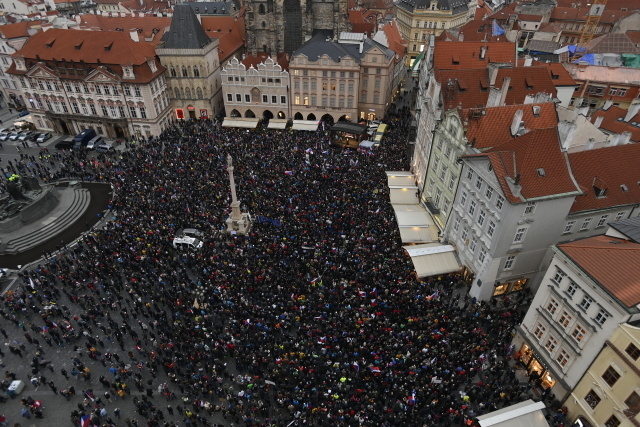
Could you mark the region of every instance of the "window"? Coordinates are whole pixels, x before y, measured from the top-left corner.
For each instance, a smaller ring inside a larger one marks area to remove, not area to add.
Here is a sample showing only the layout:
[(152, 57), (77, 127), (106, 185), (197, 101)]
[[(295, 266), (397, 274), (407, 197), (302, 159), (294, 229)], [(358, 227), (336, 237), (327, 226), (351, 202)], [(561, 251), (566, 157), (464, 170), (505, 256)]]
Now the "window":
[(552, 280), (557, 284), (559, 285), (562, 281), (565, 276), (566, 278), (566, 273), (565, 273), (561, 270), (557, 268), (556, 267), (556, 272)]
[(546, 350), (550, 353), (552, 353), (556, 348), (558, 344), (558, 342), (553, 336), (549, 336), (544, 346)]
[(440, 180), (444, 182), (445, 180), (448, 169), (447, 169), (446, 165), (443, 165), (440, 175)]
[(458, 231), (460, 224), (460, 217), (456, 216), (453, 227), (454, 231)]
[(547, 302), (546, 310), (552, 315), (554, 315), (556, 312), (559, 306), (559, 304), (557, 300), (553, 298), (550, 298), (548, 304)]
[(80, 114), (80, 112), (78, 104), (75, 102), (73, 102), (71, 103), (73, 111), (77, 114)]
[(570, 281), (570, 282), (565, 292), (571, 299), (575, 294), (578, 287), (573, 281)]
[(241, 102), (242, 100), (241, 94), (236, 94), (236, 102)]
[(113, 95), (117, 96), (119, 95), (119, 91), (117, 86), (115, 86), (111, 89), (113, 89)]
[[(111, 93), (110, 87), (107, 85), (103, 85), (103, 93), (106, 95), (110, 95)], [(78, 86), (77, 89), (79, 88)]]
[(496, 225), (495, 222), (491, 221), (490, 221), (488, 225), (487, 232), (488, 236), (492, 237), (494, 233)]
[(101, 109), (102, 113), (103, 116), (107, 116), (109, 115), (107, 109), (105, 105), (101, 105)]
[(477, 177), (475, 184), (476, 189), (480, 190), (482, 187), (483, 181), (481, 177)]
[(264, 103), (268, 103), (268, 95), (262, 95), (262, 102)]
[(596, 226), (597, 228), (600, 227), (604, 226), (606, 222), (608, 219), (609, 215), (602, 215), (599, 220)]
[(520, 227), (516, 232), (513, 243), (522, 243), (526, 235), (527, 229), (527, 227)]
[(485, 220), (486, 213), (484, 210), (480, 210), (477, 220), (478, 225), (481, 227), (482, 227)]
[(479, 252), (478, 259), (480, 264), (482, 264), (484, 261), (486, 257), (487, 252), (485, 248), (482, 247)]
[(625, 401), (625, 403), (633, 413), (637, 414), (640, 410), (640, 395), (638, 395), (638, 393), (634, 391), (630, 395)]
[(568, 328), (567, 327), (570, 323), (572, 321), (572, 317), (567, 311), (563, 311), (561, 315), (558, 320), (558, 323), (562, 325), (563, 327), (564, 328)]
[(540, 323), (539, 322), (536, 326), (536, 327), (533, 334), (538, 340), (541, 340), (543, 336), (546, 331), (546, 328)]
[(584, 231), (589, 229), (592, 218), (588, 218), (584, 220), (580, 228), (580, 231)]
[(473, 172), (472, 170), (468, 170), (467, 175), (467, 179), (470, 181), (472, 181), (473, 177)]
[(148, 118), (147, 117), (146, 110), (144, 107), (141, 107), (139, 108), (140, 112), (140, 117), (144, 119)]
[(600, 325), (602, 326), (610, 316), (610, 314), (603, 309), (600, 309), (594, 320)]
[(600, 403), (601, 399), (596, 392), (592, 389), (587, 393), (587, 394), (584, 399), (585, 401), (591, 409), (593, 409)]
[(470, 205), (468, 211), (469, 215), (472, 216), (474, 215), (476, 207), (476, 203), (473, 199), (470, 203)]
[(583, 309), (583, 310), (587, 310), (591, 305), (594, 302), (592, 298), (587, 295), (585, 295), (579, 305), (579, 307)]
[[(92, 115), (97, 115), (97, 112), (94, 104), (89, 104), (90, 110)], [(58, 111), (59, 107), (60, 106), (56, 105), (56, 111)]]
[(468, 236), (469, 229), (466, 227), (464, 227), (461, 236), (462, 240), (466, 240)]
[(512, 255), (513, 256), (508, 256), (506, 259), (504, 267), (504, 270), (512, 270), (515, 262), (516, 256)]
[(640, 349), (632, 343), (630, 343), (625, 350), (625, 351), (634, 361), (638, 360), (639, 357), (640, 359)]
[(280, 99), (280, 103), (282, 104), (286, 104), (287, 100), (286, 102), (286, 96), (281, 96)]
[(474, 236), (471, 240), (470, 246), (470, 250), (473, 254), (474, 253), (477, 246), (477, 238)]
[(497, 196), (496, 204), (496, 208), (499, 210), (501, 210), (503, 206), (504, 202), (504, 197), (500, 195)]
[(619, 212), (616, 216), (614, 221), (620, 221), (624, 216), (626, 212)]
[(563, 349), (561, 349), (556, 359), (557, 363), (562, 367), (565, 367), (568, 363), (570, 359), (570, 356), (568, 352)]
[(127, 96), (131, 96), (131, 91), (129, 86), (125, 85), (123, 88), (125, 96), (126, 95)]
[(140, 97), (142, 96), (141, 93), (140, 88), (138, 86), (134, 86), (134, 92), (136, 97)]
[(454, 177), (452, 173), (452, 176), (450, 177), (448, 186), (449, 190), (453, 190), (455, 185), (455, 175)]
[(273, 104), (277, 104), (277, 96), (273, 95), (272, 95), (271, 99), (271, 103)]
[(607, 427), (616, 427), (620, 426), (621, 423), (615, 415), (611, 415), (605, 423), (604, 426)]
[(227, 96), (227, 100), (230, 102), (234, 101), (233, 100), (233, 95), (230, 93), (228, 93)]
[(612, 367), (614, 366), (609, 366), (605, 372), (602, 375), (603, 380), (611, 387), (617, 382), (620, 377), (620, 375), (617, 370)]
[(487, 186), (487, 188), (485, 192), (485, 195), (488, 201), (490, 201), (492, 197), (493, 193), (493, 189), (489, 186)]
[(450, 200), (446, 198), (444, 198), (444, 200), (442, 210), (443, 211), (446, 213), (448, 211), (450, 204)]
[(577, 342), (581, 342), (585, 337), (587, 332), (582, 326), (578, 325), (576, 325), (571, 334), (571, 335), (574, 339)]
[(132, 118), (136, 118), (137, 116), (137, 114), (135, 106), (130, 106), (130, 114)]
[(464, 206), (466, 204), (467, 194), (466, 192), (462, 192), (460, 202), (461, 205)]
[(125, 112), (124, 106), (118, 106), (118, 110), (120, 117), (126, 117)]
[(536, 202), (528, 202), (525, 208), (524, 214), (527, 215), (533, 214), (535, 210), (536, 206)]
[(565, 228), (563, 232), (563, 234), (567, 234), (571, 233), (576, 222), (577, 221), (568, 221), (565, 226)]

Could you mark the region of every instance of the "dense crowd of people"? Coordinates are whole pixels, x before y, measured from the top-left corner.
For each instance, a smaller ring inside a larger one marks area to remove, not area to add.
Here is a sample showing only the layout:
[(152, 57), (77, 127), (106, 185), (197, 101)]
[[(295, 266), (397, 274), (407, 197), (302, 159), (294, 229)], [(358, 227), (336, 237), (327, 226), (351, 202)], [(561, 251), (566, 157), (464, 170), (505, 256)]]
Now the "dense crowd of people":
[[(128, 150), (93, 158), (81, 153), (50, 153), (44, 149), (39, 156), (11, 164), (15, 173), (31, 172), (48, 182), (69, 178), (112, 183), (113, 191), (109, 217), (73, 245), (64, 245), (22, 275), (20, 287), (5, 295), (1, 315), (10, 321), (10, 335), (24, 335), (26, 342), (10, 346), (14, 357), (32, 357), (29, 376), (78, 404), (71, 413), (71, 422), (86, 420), (92, 425), (279, 425), (445, 426), (471, 424), (475, 416), (529, 398), (529, 384), (520, 384), (510, 364), (512, 331), (521, 314), (506, 305), (470, 300), (457, 274), (419, 280), (402, 245), (389, 197), (385, 170), (408, 170), (406, 141), (407, 121), (399, 117), (390, 120), (391, 129), (380, 147), (370, 150), (347, 150), (329, 145), (326, 132), (225, 129), (208, 120), (179, 122), (155, 138), (130, 145)], [(226, 233), (225, 224), (231, 202), (226, 156), (232, 154), (239, 199), (254, 220), (248, 235)], [(199, 251), (176, 251), (171, 244), (177, 230), (188, 226), (205, 232), (205, 246)], [(44, 356), (48, 345), (68, 349), (74, 363), (71, 372), (50, 367)], [(48, 366), (70, 384), (61, 388), (42, 376)], [(113, 412), (120, 399), (134, 400), (135, 413)], [(34, 412), (33, 403), (25, 400), (25, 409)]]

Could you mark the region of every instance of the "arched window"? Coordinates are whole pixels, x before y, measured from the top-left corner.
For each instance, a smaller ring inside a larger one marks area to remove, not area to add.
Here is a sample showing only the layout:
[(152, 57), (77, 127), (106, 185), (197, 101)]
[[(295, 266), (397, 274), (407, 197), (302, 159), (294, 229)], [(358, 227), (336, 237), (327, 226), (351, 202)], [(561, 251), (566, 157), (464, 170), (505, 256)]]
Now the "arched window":
[(187, 99), (191, 99), (191, 89), (187, 87), (186, 89), (185, 87), (185, 98)]
[(198, 67), (194, 65), (193, 68), (193, 73), (194, 77), (200, 77), (200, 72)]
[(179, 88), (175, 87), (177, 88), (174, 88), (174, 94), (176, 99), (180, 99), (180, 92)]
[(171, 77), (177, 77), (177, 73), (175, 68), (172, 66), (171, 65), (170, 72)]
[(199, 87), (196, 89), (197, 99), (203, 99), (203, 93), (201, 88)]
[(260, 4), (259, 7), (259, 11), (258, 9), (259, 14), (265, 14), (265, 8), (263, 4)]
[(188, 72), (187, 68), (183, 66), (182, 69), (182, 76), (184, 77), (188, 77)]

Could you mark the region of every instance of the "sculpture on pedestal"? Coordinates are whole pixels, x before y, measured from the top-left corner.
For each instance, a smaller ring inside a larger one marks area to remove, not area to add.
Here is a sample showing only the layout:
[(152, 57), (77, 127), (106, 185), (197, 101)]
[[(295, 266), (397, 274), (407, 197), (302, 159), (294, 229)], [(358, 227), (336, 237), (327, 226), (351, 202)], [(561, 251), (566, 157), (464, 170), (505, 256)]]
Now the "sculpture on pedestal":
[(231, 205), (231, 215), (226, 219), (227, 231), (231, 233), (234, 232), (237, 234), (247, 234), (251, 226), (251, 220), (249, 214), (241, 212), (240, 207), (241, 203), (237, 199), (233, 171), (234, 169), (231, 155), (227, 155), (227, 161), (228, 169), (232, 200)]

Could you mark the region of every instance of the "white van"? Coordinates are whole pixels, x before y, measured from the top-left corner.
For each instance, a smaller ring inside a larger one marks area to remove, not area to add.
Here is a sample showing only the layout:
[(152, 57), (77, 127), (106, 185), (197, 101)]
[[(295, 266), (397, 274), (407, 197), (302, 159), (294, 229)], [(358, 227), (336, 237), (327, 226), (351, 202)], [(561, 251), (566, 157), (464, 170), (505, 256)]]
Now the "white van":
[(92, 150), (96, 148), (97, 148), (98, 145), (103, 142), (103, 138), (101, 135), (97, 135), (99, 136), (96, 136), (89, 141), (86, 147), (87, 150)]
[(177, 249), (184, 250), (200, 250), (203, 246), (203, 242), (197, 238), (185, 236), (178, 236), (173, 239), (173, 247)]

